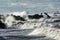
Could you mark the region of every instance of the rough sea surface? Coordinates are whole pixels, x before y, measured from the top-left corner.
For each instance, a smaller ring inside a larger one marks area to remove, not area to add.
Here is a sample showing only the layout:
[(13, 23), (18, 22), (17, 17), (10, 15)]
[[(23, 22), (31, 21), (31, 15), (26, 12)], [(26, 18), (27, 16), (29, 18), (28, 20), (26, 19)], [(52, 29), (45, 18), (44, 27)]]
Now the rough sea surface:
[(28, 36), (27, 34), (33, 30), (34, 29), (29, 29), (25, 30), (27, 29), (22, 30), (16, 29), (10, 29), (12, 30), (8, 29), (1, 29), (0, 32), (0, 40), (55, 40), (53, 39), (42, 35), (40, 36)]
[[(23, 14), (20, 15), (20, 13), (18, 13), (20, 16), (26, 19), (26, 21), (24, 21), (18, 20), (20, 21), (15, 20), (13, 16), (10, 15), (4, 19), (6, 20), (4, 22), (2, 17), (2, 22), (6, 24), (7, 26), (7, 28), (5, 29), (0, 29), (0, 40), (60, 40), (60, 14), (57, 15), (59, 16), (52, 16), (55, 14), (51, 15), (53, 14), (48, 14), (52, 17), (51, 18), (47, 18), (47, 16), (46, 15), (42, 15), (45, 17), (38, 19), (29, 19), (28, 17), (28, 13), (27, 15), (24, 11)], [(5, 14), (4, 18), (6, 16)], [(17, 14), (16, 16), (18, 16)], [(13, 12), (13, 14), (14, 14), (14, 13)]]

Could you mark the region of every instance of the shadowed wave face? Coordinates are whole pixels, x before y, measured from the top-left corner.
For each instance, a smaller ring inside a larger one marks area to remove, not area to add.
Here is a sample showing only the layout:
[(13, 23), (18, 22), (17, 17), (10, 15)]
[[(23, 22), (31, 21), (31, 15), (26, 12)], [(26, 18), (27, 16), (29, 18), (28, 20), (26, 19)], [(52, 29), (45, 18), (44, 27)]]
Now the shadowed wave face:
[(24, 21), (26, 20), (22, 17), (13, 15), (13, 18), (14, 16), (15, 20), (19, 20)]
[(0, 29), (5, 29), (6, 27), (6, 26), (1, 20), (0, 22)]
[(34, 15), (28, 15), (29, 19), (36, 19), (43, 18), (43, 15), (36, 14)]

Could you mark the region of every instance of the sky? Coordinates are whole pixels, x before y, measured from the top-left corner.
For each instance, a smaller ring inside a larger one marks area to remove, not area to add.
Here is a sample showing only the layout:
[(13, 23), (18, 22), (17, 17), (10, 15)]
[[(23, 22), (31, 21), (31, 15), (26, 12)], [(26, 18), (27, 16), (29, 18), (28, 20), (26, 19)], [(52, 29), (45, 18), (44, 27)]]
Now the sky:
[(41, 13), (45, 12), (49, 13), (53, 13), (57, 11), (59, 11), (60, 13), (60, 0), (0, 0), (0, 13), (1, 13), (5, 12), (3, 13), (8, 12), (16, 12), (27, 11), (31, 13)]

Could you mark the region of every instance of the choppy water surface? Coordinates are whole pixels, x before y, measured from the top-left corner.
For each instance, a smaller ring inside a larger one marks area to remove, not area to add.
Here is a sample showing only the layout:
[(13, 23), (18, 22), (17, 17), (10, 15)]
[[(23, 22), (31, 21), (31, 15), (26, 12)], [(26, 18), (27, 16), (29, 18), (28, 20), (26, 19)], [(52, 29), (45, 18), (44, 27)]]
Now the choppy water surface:
[(28, 36), (27, 34), (31, 32), (33, 29), (26, 29), (22, 30), (18, 29), (0, 29), (0, 40), (54, 40), (54, 39), (44, 36)]

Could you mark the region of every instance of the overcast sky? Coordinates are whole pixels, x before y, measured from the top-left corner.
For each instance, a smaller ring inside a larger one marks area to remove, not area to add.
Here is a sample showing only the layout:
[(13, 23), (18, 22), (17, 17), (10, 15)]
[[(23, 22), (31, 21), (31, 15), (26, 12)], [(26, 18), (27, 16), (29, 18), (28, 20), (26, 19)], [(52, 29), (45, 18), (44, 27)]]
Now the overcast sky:
[(60, 11), (60, 0), (0, 0), (0, 12), (12, 12), (16, 11), (14, 12), (19, 11), (27, 11), (33, 13), (39, 13), (43, 12), (52, 13), (58, 11)]

